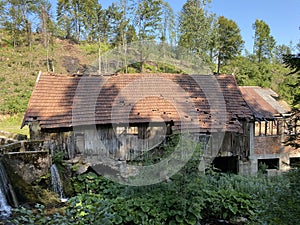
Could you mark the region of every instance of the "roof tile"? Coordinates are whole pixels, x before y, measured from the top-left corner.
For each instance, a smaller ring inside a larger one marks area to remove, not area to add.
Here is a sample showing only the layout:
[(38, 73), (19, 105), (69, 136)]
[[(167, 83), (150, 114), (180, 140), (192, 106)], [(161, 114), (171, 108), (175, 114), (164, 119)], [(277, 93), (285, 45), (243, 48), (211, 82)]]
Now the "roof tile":
[(240, 87), (239, 87), (242, 94), (245, 100), (250, 108), (256, 119), (262, 120), (267, 119), (272, 119), (277, 116), (288, 113), (291, 109), (287, 106), (287, 103), (283, 104), (276, 100), (278, 96), (274, 91), (268, 88), (263, 88), (256, 86), (242, 86)]
[(111, 76), (78, 76), (47, 74), (42, 74), (35, 86), (24, 118), (23, 125), (34, 119), (40, 121), (41, 128), (57, 128), (96, 124), (127, 123), (169, 122), (173, 120), (175, 127), (187, 127), (204, 131), (212, 128), (238, 132), (240, 128), (238, 121), (232, 123), (232, 120), (251, 118), (251, 113), (238, 88), (234, 77), (230, 75), (189, 75), (167, 74), (127, 74)]

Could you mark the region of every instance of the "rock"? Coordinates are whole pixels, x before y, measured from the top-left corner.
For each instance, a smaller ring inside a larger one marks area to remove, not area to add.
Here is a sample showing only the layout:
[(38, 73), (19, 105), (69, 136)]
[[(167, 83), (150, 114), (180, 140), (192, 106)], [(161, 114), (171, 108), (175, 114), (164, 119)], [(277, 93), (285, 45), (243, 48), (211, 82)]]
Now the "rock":
[(13, 186), (15, 193), (20, 204), (26, 204), (34, 206), (37, 203), (43, 204), (47, 207), (51, 207), (56, 205), (61, 204), (60, 200), (56, 194), (48, 190), (41, 188), (40, 186), (28, 184), (27, 182), (23, 180), (24, 179), (15, 172), (12, 172), (12, 166), (6, 163), (5, 164), (7, 174)]
[(64, 162), (68, 164), (76, 164), (82, 162), (82, 158), (79, 156), (78, 156), (74, 158), (69, 160), (65, 160)]
[(88, 170), (89, 166), (88, 164), (79, 164), (78, 167), (77, 167), (75, 172), (79, 175), (84, 173)]
[(238, 218), (231, 219), (230, 222), (231, 224), (238, 225), (242, 225), (247, 223), (248, 221), (248, 219), (243, 217), (236, 217)]
[(51, 161), (48, 152), (46, 151), (42, 152), (41, 150), (41, 152), (37, 152), (31, 153), (26, 152), (10, 154), (7, 154), (3, 156), (3, 160), (8, 166), (9, 164), (11, 168), (9, 172), (18, 174), (23, 180), (29, 184), (30, 184), (34, 181), (47, 174), (51, 165)]

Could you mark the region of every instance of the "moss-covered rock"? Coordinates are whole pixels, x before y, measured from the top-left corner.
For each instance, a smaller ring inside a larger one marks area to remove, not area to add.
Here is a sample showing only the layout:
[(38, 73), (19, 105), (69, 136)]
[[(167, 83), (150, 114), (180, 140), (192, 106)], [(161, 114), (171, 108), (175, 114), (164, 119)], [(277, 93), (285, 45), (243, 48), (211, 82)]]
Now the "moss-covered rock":
[(64, 193), (66, 197), (69, 197), (74, 195), (74, 192), (72, 180), (73, 173), (72, 168), (70, 168), (68, 164), (62, 163), (61, 164), (57, 164), (57, 165), (59, 172), (63, 188)]
[(61, 204), (61, 202), (56, 193), (53, 192), (49, 190), (43, 188), (37, 185), (28, 184), (18, 173), (14, 172), (8, 172), (10, 171), (14, 171), (11, 167), (11, 166), (6, 163), (5, 162), (6, 171), (8, 171), (7, 175), (12, 185), (17, 198), (19, 203), (22, 204), (34, 205), (37, 203), (43, 204), (47, 207), (52, 207)]

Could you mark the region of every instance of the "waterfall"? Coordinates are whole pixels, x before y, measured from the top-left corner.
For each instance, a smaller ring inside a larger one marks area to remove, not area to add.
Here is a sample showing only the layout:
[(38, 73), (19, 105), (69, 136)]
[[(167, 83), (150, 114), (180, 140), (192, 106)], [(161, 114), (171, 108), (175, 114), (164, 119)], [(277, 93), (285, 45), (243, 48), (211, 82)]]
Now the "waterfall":
[(5, 173), (5, 169), (1, 161), (0, 162), (0, 218), (4, 218), (9, 216), (11, 212), (11, 207), (8, 205), (7, 200), (7, 196), (8, 196), (10, 192), (10, 188), (6, 172)]
[(51, 180), (53, 191), (58, 194), (59, 197), (62, 202), (65, 202), (67, 200), (64, 195), (63, 190), (63, 188), (59, 173), (56, 165), (55, 164), (51, 164), (53, 165), (50, 167), (51, 176)]

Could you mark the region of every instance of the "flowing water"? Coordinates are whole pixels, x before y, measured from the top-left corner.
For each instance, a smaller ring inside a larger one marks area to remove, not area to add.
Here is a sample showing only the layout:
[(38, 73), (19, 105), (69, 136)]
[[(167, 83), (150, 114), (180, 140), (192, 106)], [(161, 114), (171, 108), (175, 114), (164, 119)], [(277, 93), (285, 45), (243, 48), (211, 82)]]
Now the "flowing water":
[(7, 197), (5, 196), (8, 196), (10, 191), (9, 188), (9, 184), (6, 172), (4, 167), (1, 161), (0, 162), (0, 218), (4, 218), (9, 216), (11, 213), (11, 208), (8, 203), (7, 201)]
[(67, 200), (64, 195), (63, 190), (63, 188), (59, 173), (56, 165), (54, 164), (53, 163), (50, 169), (51, 175), (51, 180), (53, 191), (58, 194), (59, 197), (62, 202), (66, 201)]

